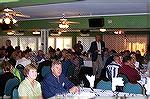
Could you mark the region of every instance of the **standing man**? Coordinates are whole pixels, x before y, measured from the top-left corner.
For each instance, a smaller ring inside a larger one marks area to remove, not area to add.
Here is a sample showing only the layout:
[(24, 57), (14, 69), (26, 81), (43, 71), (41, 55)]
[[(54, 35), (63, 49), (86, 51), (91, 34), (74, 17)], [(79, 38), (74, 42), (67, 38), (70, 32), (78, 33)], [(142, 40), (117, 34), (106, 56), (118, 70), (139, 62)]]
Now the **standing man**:
[(93, 75), (96, 75), (96, 78), (99, 78), (100, 77), (102, 68), (104, 67), (102, 59), (103, 57), (103, 52), (105, 48), (105, 43), (106, 42), (102, 41), (102, 37), (100, 35), (96, 35), (95, 40), (97, 41), (93, 41), (91, 44), (90, 48), (88, 52), (90, 52), (92, 56), (92, 60), (93, 70)]
[(83, 51), (83, 44), (82, 46), (81, 41), (78, 41), (78, 43), (74, 45), (73, 50), (74, 48), (75, 53), (79, 56), (80, 56), (82, 51)]
[(11, 41), (10, 40), (6, 40), (5, 44), (6, 42), (6, 48), (7, 58), (10, 58), (11, 55), (14, 51), (14, 49), (12, 45), (11, 46)]

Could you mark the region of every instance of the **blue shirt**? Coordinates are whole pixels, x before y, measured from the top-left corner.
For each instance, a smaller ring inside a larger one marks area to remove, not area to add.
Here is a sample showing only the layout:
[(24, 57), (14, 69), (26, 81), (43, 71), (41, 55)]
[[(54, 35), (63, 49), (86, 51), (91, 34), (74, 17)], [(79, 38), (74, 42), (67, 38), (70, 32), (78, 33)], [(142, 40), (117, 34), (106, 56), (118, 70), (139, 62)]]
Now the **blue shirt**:
[(51, 74), (46, 75), (43, 80), (41, 85), (42, 87), (43, 97), (47, 99), (48, 98), (56, 95), (57, 94), (65, 93), (69, 91), (69, 89), (73, 87), (75, 85), (67, 79), (64, 75), (60, 75), (59, 79), (54, 76), (54, 75), (50, 73)]
[(67, 73), (69, 65), (71, 65), (71, 61), (69, 60), (63, 60), (62, 63), (62, 72), (65, 76), (66, 77), (67, 77)]

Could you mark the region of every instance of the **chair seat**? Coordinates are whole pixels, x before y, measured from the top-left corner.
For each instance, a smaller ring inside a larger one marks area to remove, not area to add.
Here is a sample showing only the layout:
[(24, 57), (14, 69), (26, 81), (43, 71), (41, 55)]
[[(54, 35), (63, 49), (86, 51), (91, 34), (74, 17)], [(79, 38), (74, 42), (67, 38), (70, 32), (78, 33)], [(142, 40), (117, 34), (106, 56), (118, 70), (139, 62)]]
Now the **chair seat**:
[(135, 84), (132, 84), (128, 82), (128, 84), (127, 82), (123, 88), (123, 92), (137, 94), (143, 94), (143, 88), (139, 83)]
[(13, 78), (8, 80), (5, 86), (4, 93), (4, 95), (9, 96), (11, 96), (11, 94), (14, 88), (20, 84), (20, 82), (18, 78), (16, 77)]
[(124, 82), (124, 84), (125, 84), (129, 82), (129, 80), (127, 76), (123, 74), (119, 74), (116, 76), (121, 77), (122, 77)]
[(102, 80), (100, 81), (99, 81), (96, 87), (96, 89), (111, 90), (112, 90), (112, 85), (111, 81), (106, 81)]
[(117, 66), (114, 64), (110, 64), (109, 66), (108, 64), (106, 71), (107, 71), (107, 75), (110, 80), (112, 80), (112, 78), (117, 77), (118, 73), (119, 66)]
[(13, 89), (11, 97), (13, 98), (11, 99), (19, 99), (18, 89), (18, 85), (17, 87)]
[(50, 66), (44, 66), (42, 69), (41, 73), (42, 77), (43, 77), (50, 73)]

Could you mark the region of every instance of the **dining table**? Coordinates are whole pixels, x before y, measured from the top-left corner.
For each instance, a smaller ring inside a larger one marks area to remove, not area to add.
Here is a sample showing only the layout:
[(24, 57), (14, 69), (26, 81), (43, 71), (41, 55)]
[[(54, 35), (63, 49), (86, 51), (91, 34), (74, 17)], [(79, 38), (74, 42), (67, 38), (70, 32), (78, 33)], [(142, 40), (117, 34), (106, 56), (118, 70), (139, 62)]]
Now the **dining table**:
[(125, 99), (125, 97), (132, 97), (134, 96), (143, 97), (143, 94), (136, 94), (128, 93), (120, 92), (109, 90), (96, 89), (90, 88), (80, 88), (80, 91), (74, 94), (72, 93), (64, 93), (58, 94), (55, 96), (48, 99), (102, 99), (103, 96), (103, 99), (104, 99), (104, 97), (107, 99), (107, 98), (114, 99), (114, 98), (117, 99), (122, 99), (120, 98), (124, 99), (123, 98)]

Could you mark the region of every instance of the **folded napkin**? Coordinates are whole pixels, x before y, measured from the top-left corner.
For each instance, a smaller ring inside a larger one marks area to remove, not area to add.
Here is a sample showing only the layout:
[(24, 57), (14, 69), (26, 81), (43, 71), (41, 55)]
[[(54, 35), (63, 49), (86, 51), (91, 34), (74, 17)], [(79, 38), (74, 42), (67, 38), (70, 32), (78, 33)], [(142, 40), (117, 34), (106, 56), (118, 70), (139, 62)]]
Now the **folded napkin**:
[(148, 77), (146, 77), (146, 84), (144, 86), (146, 90), (146, 94), (149, 95), (150, 95), (150, 78)]
[(86, 77), (88, 80), (90, 84), (90, 87), (93, 88), (94, 87), (95, 75), (89, 76), (90, 75), (86, 75)]
[(115, 91), (116, 90), (116, 86), (124, 86), (124, 82), (122, 77), (115, 77), (117, 78), (112, 78), (112, 91)]
[[(95, 93), (85, 92), (81, 92), (83, 93), (80, 93), (79, 97), (80, 95), (80, 99), (93, 99), (95, 97)], [(79, 98), (78, 97), (78, 99), (79, 99)]]

